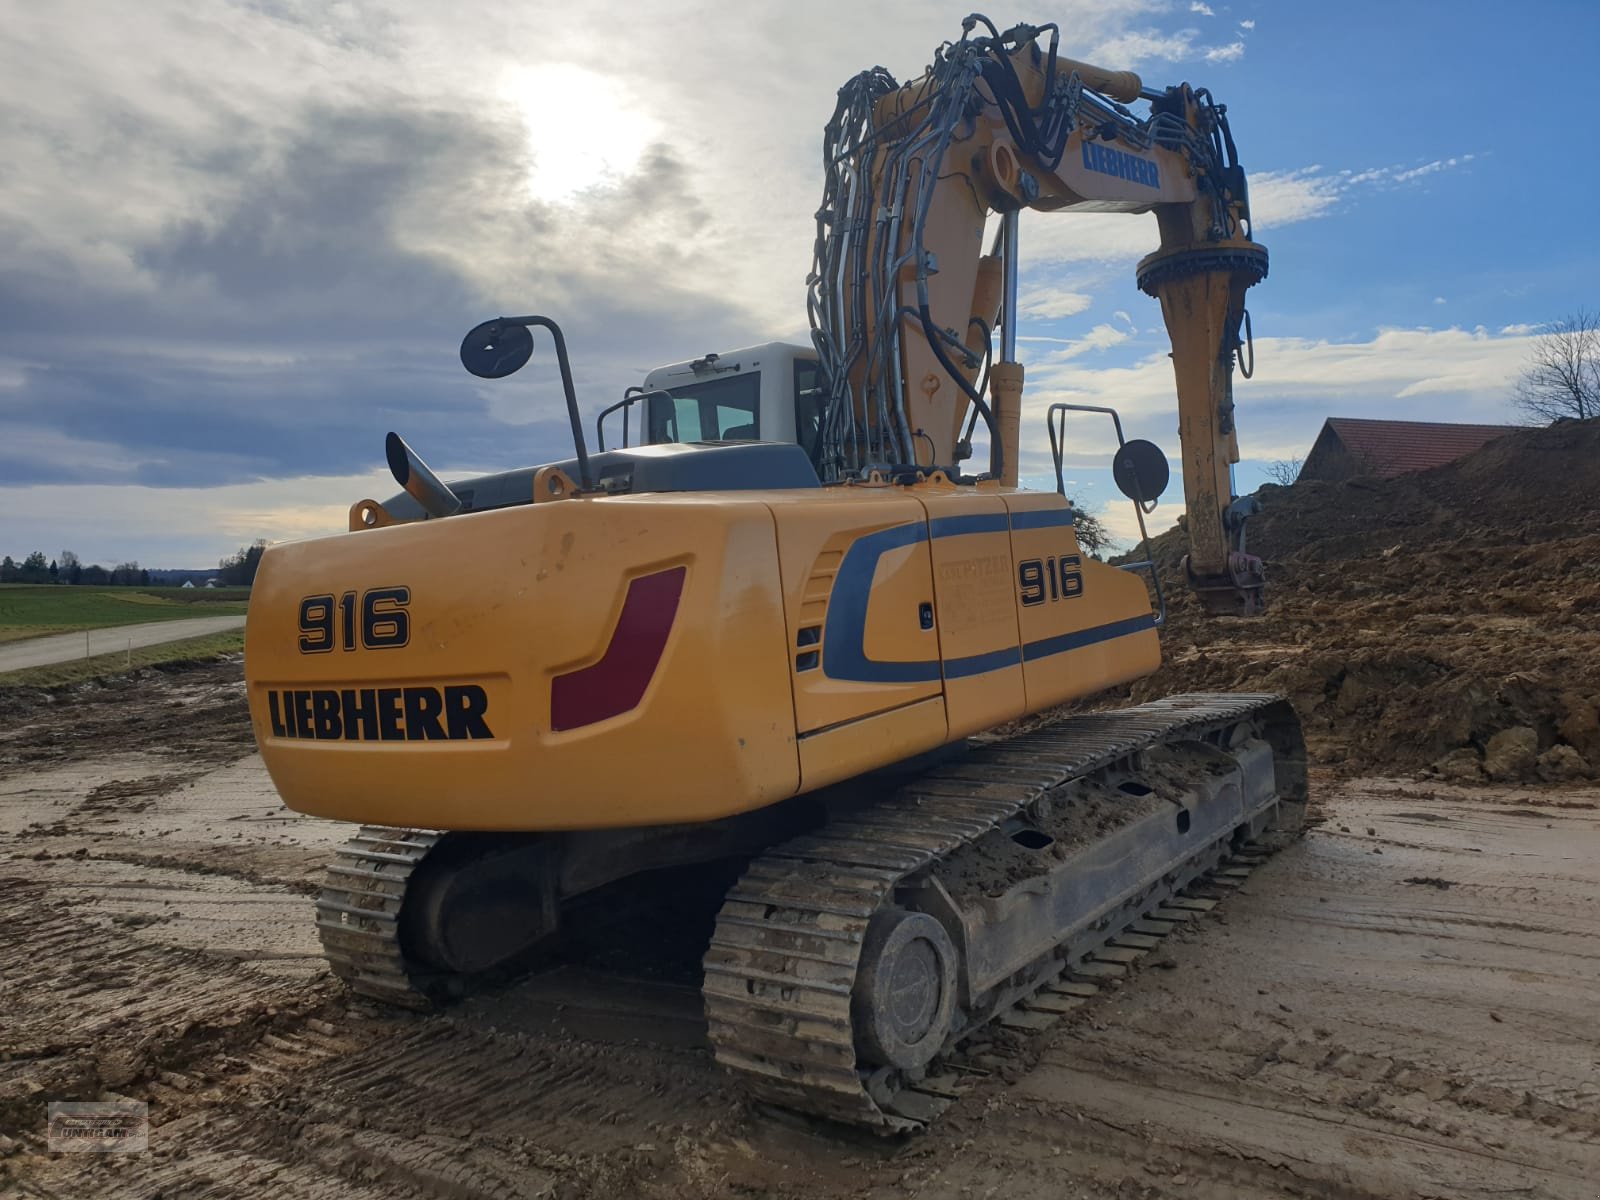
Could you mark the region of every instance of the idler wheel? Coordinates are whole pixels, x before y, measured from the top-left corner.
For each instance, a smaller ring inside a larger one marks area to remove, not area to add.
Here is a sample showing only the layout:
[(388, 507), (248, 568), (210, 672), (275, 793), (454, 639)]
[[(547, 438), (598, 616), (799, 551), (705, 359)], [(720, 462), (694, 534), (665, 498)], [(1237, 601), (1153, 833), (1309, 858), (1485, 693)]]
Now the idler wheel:
[(955, 1011), (957, 951), (943, 926), (928, 914), (889, 909), (874, 915), (865, 937), (851, 1005), (857, 1052), (869, 1064), (904, 1069), (923, 1067), (937, 1054), (949, 1035)]

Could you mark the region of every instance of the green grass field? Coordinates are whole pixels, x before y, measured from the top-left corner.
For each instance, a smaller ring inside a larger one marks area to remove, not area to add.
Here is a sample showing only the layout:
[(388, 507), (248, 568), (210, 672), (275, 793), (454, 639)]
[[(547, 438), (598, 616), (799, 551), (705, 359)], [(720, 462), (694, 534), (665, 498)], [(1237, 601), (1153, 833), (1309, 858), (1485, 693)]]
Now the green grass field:
[(248, 589), (158, 588), (104, 588), (19, 584), (0, 586), (0, 643), (57, 633), (199, 616), (243, 614), (247, 609)]
[(148, 666), (206, 661), (222, 654), (243, 651), (243, 630), (239, 630), (176, 641), (132, 650), (131, 653), (117, 652), (46, 666), (0, 673), (0, 693), (11, 687), (51, 687), (122, 674)]

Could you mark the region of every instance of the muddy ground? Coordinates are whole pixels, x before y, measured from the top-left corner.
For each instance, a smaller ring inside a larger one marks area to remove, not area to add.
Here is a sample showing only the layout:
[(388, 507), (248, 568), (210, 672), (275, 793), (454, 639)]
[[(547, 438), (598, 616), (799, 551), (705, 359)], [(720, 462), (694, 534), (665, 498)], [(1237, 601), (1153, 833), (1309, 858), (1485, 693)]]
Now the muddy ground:
[(1203, 618), (1183, 582), (1180, 561), (1189, 548), (1182, 529), (1153, 539), (1170, 607), (1163, 669), (1111, 699), (1136, 701), (1186, 690), (1259, 690), (1286, 693), (1300, 712), (1314, 760), (1341, 774), (1419, 773), (1454, 782), (1571, 783), (1600, 780), (1600, 419), (1517, 431), (1446, 467), (1411, 475), (1262, 488), (1262, 512), (1247, 523), (1248, 549), (1265, 560), (1270, 608), (1262, 618)]
[[(978, 1084), (929, 1134), (895, 1142), (821, 1128), (746, 1106), (705, 1052), (694, 994), (669, 970), (643, 986), (596, 973), (603, 950), (433, 1017), (398, 1015), (350, 1001), (322, 967), (310, 917), (316, 880), (344, 828), (284, 812), (249, 744), (237, 664), (223, 664), (35, 702), (14, 696), (0, 720), (0, 1193), (52, 1197), (263, 1196), (295, 1198), (596, 1196), (1257, 1197), (1594, 1197), (1600, 1172), (1600, 951), (1600, 792), (1591, 785), (1474, 786), (1318, 775), (1318, 823), (1207, 915), (1051, 1030), (996, 1041)], [(152, 1125), (148, 1154), (48, 1155), (43, 1148), (45, 1101), (114, 1095), (148, 1101)], [(710, 899), (670, 878), (647, 908), (704, 923)], [(599, 920), (594, 941), (623, 937)]]

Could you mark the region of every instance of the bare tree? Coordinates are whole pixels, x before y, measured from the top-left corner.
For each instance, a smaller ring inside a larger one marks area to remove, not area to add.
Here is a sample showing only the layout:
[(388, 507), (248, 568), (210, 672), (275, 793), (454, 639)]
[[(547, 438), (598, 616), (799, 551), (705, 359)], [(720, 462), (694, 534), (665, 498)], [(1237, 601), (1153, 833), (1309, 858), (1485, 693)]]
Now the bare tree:
[(1075, 533), (1080, 547), (1090, 555), (1098, 558), (1111, 544), (1112, 538), (1099, 517), (1080, 506), (1076, 500), (1069, 498), (1069, 502), (1073, 507)]
[(1547, 326), (1534, 341), (1529, 364), (1517, 383), (1512, 403), (1536, 420), (1550, 422), (1565, 418), (1584, 420), (1600, 415), (1600, 315), (1580, 308), (1576, 313)]
[(1289, 459), (1275, 460), (1266, 467), (1266, 474), (1271, 481), (1280, 486), (1287, 487), (1295, 482), (1304, 464), (1304, 458), (1294, 457)]

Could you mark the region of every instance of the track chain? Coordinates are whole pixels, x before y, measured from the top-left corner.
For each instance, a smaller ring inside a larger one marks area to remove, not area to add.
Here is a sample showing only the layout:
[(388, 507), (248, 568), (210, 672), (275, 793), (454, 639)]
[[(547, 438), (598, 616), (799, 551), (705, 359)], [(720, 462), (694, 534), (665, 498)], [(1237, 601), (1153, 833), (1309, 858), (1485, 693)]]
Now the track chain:
[[(867, 1077), (857, 1068), (850, 1003), (861, 947), (871, 917), (908, 877), (1017, 814), (1051, 790), (1164, 741), (1200, 735), (1285, 703), (1279, 695), (1191, 693), (1120, 711), (1084, 715), (973, 751), (955, 764), (931, 770), (888, 799), (784, 844), (755, 860), (724, 902), (704, 964), (704, 999), (710, 1037), (718, 1061), (735, 1071), (757, 1100), (851, 1124), (893, 1132), (920, 1129), (943, 1107), (938, 1089), (882, 1071)], [(1102, 946), (1136, 933), (1146, 914), (1189, 913), (1189, 908), (1162, 909), (1189, 881), (1225, 861), (1228, 838), (1222, 838), (1124, 904), (1103, 931)], [(1038, 961), (1038, 971), (985, 1017), (1027, 1024), (1028, 1001), (1059, 977), (1054, 951)], [(1095, 963), (1086, 975), (1066, 982), (1091, 986)], [(957, 1041), (975, 1033), (982, 1023), (957, 1031)]]
[(434, 1007), (426, 982), (409, 970), (399, 937), (399, 914), (410, 874), (443, 834), (429, 831), (363, 825), (357, 835), (341, 846), (327, 872), (316, 905), (316, 924), (326, 957), (334, 973), (358, 994), (388, 1004), (424, 1011)]

